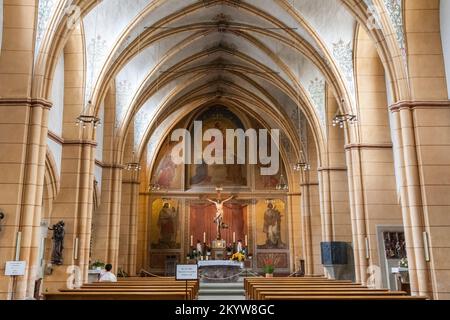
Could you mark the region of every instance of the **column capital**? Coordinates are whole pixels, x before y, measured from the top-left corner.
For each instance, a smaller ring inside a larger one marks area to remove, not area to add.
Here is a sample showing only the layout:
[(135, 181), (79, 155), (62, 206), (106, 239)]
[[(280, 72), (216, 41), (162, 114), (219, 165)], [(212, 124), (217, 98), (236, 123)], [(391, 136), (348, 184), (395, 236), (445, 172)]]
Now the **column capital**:
[(100, 167), (106, 169), (125, 169), (125, 166), (123, 164), (111, 163), (103, 163), (103, 162), (99, 160), (95, 160), (95, 164)]
[(366, 143), (353, 143), (345, 145), (345, 150), (358, 149), (391, 149), (393, 148), (393, 144), (391, 143), (380, 143), (376, 144)]
[(0, 98), (0, 106), (22, 106), (27, 105), (34, 108), (34, 107), (38, 107), (50, 110), (53, 104), (51, 102), (44, 99), (21, 98), (20, 98)]
[(300, 186), (302, 187), (306, 186), (304, 187), (313, 186), (319, 186), (319, 183), (317, 182), (314, 182), (310, 183), (301, 183)]
[(97, 142), (93, 140), (76, 139), (72, 140), (65, 139), (64, 141), (64, 145), (90, 145), (94, 147), (98, 146), (97, 145)]
[(142, 183), (138, 180), (128, 179), (124, 180), (122, 180), (122, 183), (125, 184), (132, 184), (139, 185)]
[(450, 108), (450, 100), (433, 100), (435, 101), (429, 100), (430, 101), (423, 100), (425, 101), (400, 101), (390, 106), (389, 108), (391, 112), (397, 112), (403, 109), (407, 109), (411, 110), (418, 109), (425, 109)]
[(347, 167), (319, 167), (317, 170), (318, 172), (325, 171), (347, 171)]

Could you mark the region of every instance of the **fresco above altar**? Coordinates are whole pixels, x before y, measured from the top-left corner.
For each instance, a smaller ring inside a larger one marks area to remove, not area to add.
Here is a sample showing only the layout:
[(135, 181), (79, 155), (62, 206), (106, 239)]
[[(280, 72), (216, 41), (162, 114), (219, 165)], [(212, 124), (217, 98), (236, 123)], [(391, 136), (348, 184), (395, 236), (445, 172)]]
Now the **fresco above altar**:
[[(234, 164), (217, 164), (209, 165), (203, 162), (202, 164), (192, 164), (187, 166), (187, 184), (193, 187), (215, 186), (219, 185), (226, 186), (247, 186), (248, 180), (247, 173), (248, 171), (246, 165), (238, 164), (236, 155)], [(215, 129), (220, 131), (223, 137), (223, 141), (215, 141), (214, 138), (210, 141), (203, 141), (203, 150), (209, 146), (209, 148), (216, 148), (225, 155), (227, 150), (226, 129), (241, 129), (246, 130), (240, 119), (231, 111), (222, 107), (218, 106), (209, 109), (197, 117), (194, 121), (202, 121), (202, 126), (203, 134), (209, 129)], [(235, 154), (238, 152), (235, 148)]]

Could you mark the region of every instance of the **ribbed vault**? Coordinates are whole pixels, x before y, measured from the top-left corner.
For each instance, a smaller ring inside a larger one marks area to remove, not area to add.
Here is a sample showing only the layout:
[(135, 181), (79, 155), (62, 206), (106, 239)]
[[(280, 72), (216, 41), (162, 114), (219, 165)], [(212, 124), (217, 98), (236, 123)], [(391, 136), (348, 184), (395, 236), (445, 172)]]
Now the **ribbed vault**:
[[(264, 115), (283, 130), (283, 134), (291, 140), (298, 159), (305, 143), (300, 123), (309, 124), (320, 151), (326, 140), (326, 93), (332, 91), (342, 110), (355, 113), (357, 108), (353, 62), (354, 33), (359, 23), (368, 20), (367, 7), (371, 2), (328, 0), (245, 0), (188, 0), (182, 1), (160, 0), (106, 0), (99, 2), (93, 1), (73, 2), (65, 5), (57, 1), (40, 1), (40, 9), (37, 48), (37, 74), (53, 70), (46, 63), (46, 56), (56, 56), (59, 42), (51, 40), (66, 38), (72, 24), (81, 23), (84, 37), (86, 69), (84, 100), (92, 113), (98, 113), (112, 82), (116, 92), (115, 123), (118, 150), (123, 154), (127, 135), (132, 133), (132, 148), (140, 157), (143, 151), (167, 134), (169, 129), (161, 126), (160, 118), (176, 111), (182, 118), (189, 109), (184, 103), (196, 101), (198, 106), (219, 101), (237, 103), (248, 111)], [(369, 30), (375, 39), (383, 36), (381, 30)], [(392, 48), (381, 45), (379, 49), (381, 55)], [(389, 21), (381, 20), (386, 32), (390, 29)]]

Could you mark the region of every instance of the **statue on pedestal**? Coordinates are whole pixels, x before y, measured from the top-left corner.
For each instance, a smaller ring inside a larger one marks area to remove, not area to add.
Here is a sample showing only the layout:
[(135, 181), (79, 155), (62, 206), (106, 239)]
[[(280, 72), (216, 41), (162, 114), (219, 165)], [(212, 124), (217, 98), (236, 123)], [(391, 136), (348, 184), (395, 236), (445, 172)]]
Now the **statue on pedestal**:
[(64, 247), (63, 244), (65, 233), (65, 225), (64, 221), (60, 221), (51, 228), (47, 228), (52, 231), (53, 231), (53, 248), (51, 260), (52, 264), (61, 265), (63, 264), (63, 251)]

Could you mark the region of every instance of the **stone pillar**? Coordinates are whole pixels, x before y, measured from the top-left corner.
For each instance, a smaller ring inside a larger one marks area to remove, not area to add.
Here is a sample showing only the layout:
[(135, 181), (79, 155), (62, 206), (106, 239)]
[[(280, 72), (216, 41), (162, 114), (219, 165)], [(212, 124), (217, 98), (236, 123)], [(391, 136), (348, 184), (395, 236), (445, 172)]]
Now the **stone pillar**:
[(312, 226), (311, 217), (312, 213), (311, 202), (312, 202), (310, 188), (312, 188), (312, 185), (306, 182), (301, 184), (301, 194), (302, 216), (302, 227), (303, 249), (305, 261), (305, 272), (308, 276), (314, 274), (314, 262), (315, 258), (313, 252)]
[[(88, 126), (84, 129), (80, 128), (82, 140), (66, 140), (63, 147), (61, 173), (61, 188), (60, 192), (53, 202), (53, 208), (51, 216), (50, 226), (62, 220), (65, 224), (65, 232), (63, 256), (63, 265), (57, 266), (53, 264), (53, 273), (45, 278), (43, 291), (54, 292), (61, 288), (76, 286), (83, 282), (87, 282), (89, 261), (93, 200), (95, 153), (96, 142), (88, 139), (92, 134), (92, 128)], [(52, 240), (49, 236), (47, 247), (52, 249)], [(46, 260), (51, 261), (50, 256)]]
[(363, 190), (363, 185), (361, 167), (360, 151), (357, 147), (349, 151), (350, 155), (350, 160), (352, 172), (350, 174), (352, 186), (352, 197), (353, 203), (351, 208), (355, 211), (352, 215), (352, 225), (354, 228), (352, 232), (354, 234), (353, 239), (356, 245), (354, 249), (357, 260), (355, 258), (355, 273), (358, 274), (358, 280), (365, 286), (367, 282), (367, 272), (369, 264), (366, 249), (366, 239), (367, 235), (365, 210), (364, 208), (365, 204)]
[[(21, 299), (33, 296), (36, 273), (39, 265), (38, 256), (40, 243), (39, 239), (41, 210), (45, 169), (47, 126), (48, 114), (51, 104), (43, 100), (15, 99), (1, 99), (0, 104), (0, 145), (5, 156), (0, 162), (0, 171), (3, 177), (0, 186), (0, 197), (1, 209), (5, 212), (5, 217), (0, 235), (2, 239), (0, 247), (0, 259), (2, 263), (0, 269), (0, 296), (7, 298)], [(9, 277), (3, 276), (6, 261), (15, 259), (17, 232), (21, 232), (20, 254), (19, 259), (27, 262), (25, 276), (19, 277), (13, 283)]]
[[(448, 255), (450, 245), (446, 244), (446, 237), (442, 225), (444, 208), (450, 206), (448, 199), (444, 196), (450, 188), (443, 180), (438, 178), (448, 166), (444, 150), (450, 141), (449, 135), (438, 132), (447, 130), (449, 126), (444, 119), (450, 119), (450, 105), (449, 101), (441, 102), (433, 102), (409, 102), (399, 103), (391, 107), (392, 111), (399, 127), (398, 133), (401, 139), (401, 151), (404, 162), (402, 168), (404, 179), (402, 187), (402, 194), (405, 199), (403, 203), (406, 217), (405, 233), (411, 243), (407, 245), (411, 283), (411, 290), (414, 295), (427, 295), (434, 298), (447, 297), (446, 285), (448, 281), (443, 280), (446, 268), (450, 266), (442, 262), (441, 257)], [(441, 243), (442, 247), (434, 249), (433, 239)], [(430, 250), (430, 260), (425, 256), (428, 249)], [(426, 236), (429, 241), (429, 248), (425, 247)], [(442, 280), (436, 278), (437, 273)]]
[(134, 276), (138, 270), (136, 270), (137, 228), (137, 223), (139, 188), (140, 183), (138, 177), (134, 176), (133, 179), (123, 181), (122, 186), (121, 214), (120, 221), (120, 232), (119, 255), (118, 266), (131, 276)]
[(290, 260), (291, 264), (291, 272), (295, 272), (299, 270), (300, 266), (299, 262), (301, 258), (305, 256), (303, 249), (302, 242), (302, 230), (301, 207), (301, 197), (300, 193), (294, 191), (289, 193), (286, 206), (287, 210), (289, 210), (291, 218), (288, 220), (290, 228), (291, 239), (290, 244), (290, 248), (291, 256)]
[(93, 261), (97, 260), (106, 263), (112, 264), (115, 272), (117, 271), (119, 248), (120, 211), (123, 165), (114, 165), (104, 164), (102, 174), (102, 186), (101, 203), (93, 219), (95, 229), (92, 259)]
[[(38, 265), (37, 257), (39, 244), (37, 240), (37, 236), (40, 220), (36, 226), (36, 221), (40, 219), (40, 207), (42, 200), (42, 187), (44, 178), (45, 162), (45, 144), (48, 110), (52, 106), (49, 102), (39, 99), (30, 99), (34, 57), (34, 48), (33, 41), (35, 32), (36, 16), (36, 6), (21, 1), (17, 2), (5, 1), (3, 7), (2, 45), (0, 56), (0, 174), (1, 178), (0, 189), (0, 207), (5, 214), (0, 235), (0, 299), (19, 299), (33, 295), (35, 275)], [(16, 240), (18, 231), (22, 231), (22, 238), (20, 258), (27, 261), (26, 275), (18, 278), (14, 284), (10, 277), (4, 276), (4, 269), (6, 261), (15, 259)]]

